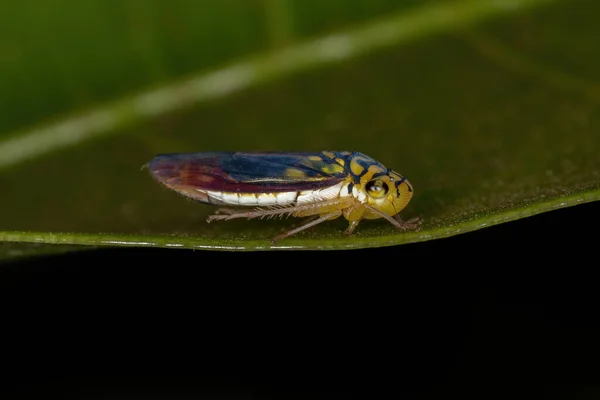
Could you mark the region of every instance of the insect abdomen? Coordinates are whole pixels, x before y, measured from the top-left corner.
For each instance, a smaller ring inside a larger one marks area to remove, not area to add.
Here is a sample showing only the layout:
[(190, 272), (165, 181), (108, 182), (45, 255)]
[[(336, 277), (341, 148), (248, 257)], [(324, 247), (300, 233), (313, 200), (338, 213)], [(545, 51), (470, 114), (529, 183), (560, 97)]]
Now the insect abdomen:
[(236, 206), (259, 206), (286, 205), (295, 203), (297, 196), (297, 192), (262, 193), (233, 193), (229, 192), (207, 191), (206, 194), (212, 201), (208, 201), (214, 204), (218, 203)]
[(239, 193), (212, 191), (203, 191), (207, 199), (205, 202), (213, 204), (223, 204), (237, 206), (269, 206), (280, 205), (303, 204), (313, 203), (342, 196), (347, 196), (347, 190), (342, 190), (344, 185), (341, 183), (330, 187), (317, 190), (311, 190), (287, 192), (263, 193)]

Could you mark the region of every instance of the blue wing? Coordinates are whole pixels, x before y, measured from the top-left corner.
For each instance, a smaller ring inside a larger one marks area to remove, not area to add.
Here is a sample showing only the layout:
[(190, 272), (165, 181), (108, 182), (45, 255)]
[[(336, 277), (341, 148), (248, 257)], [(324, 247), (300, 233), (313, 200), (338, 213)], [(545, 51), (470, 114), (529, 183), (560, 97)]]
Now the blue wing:
[(179, 191), (192, 189), (244, 193), (298, 191), (322, 188), (336, 184), (348, 177), (346, 170), (333, 159), (320, 153), (288, 153), (274, 152), (252, 153), (230, 152), (205, 152), (201, 153), (179, 153), (159, 155), (152, 160), (149, 165), (150, 172), (158, 181), (175, 190)]

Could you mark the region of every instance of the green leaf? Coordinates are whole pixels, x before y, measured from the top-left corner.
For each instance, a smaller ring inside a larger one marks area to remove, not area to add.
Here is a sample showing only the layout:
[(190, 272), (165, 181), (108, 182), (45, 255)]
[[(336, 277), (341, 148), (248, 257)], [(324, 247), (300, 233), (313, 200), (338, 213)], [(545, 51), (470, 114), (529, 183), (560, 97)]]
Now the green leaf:
[[(600, 34), (600, 27), (595, 21), (600, 5), (594, 1), (513, 0), (488, 2), (460, 0), (449, 2), (421, 2), (393, 15), (326, 36), (287, 45), (296, 31), (286, 24), (270, 26), (277, 50), (248, 58), (225, 68), (166, 84), (33, 129), (5, 133), (0, 144), (0, 182), (4, 190), (0, 202), (0, 241), (16, 243), (0, 255), (9, 258), (21, 244), (36, 243), (40, 253), (57, 249), (56, 245), (148, 246), (226, 250), (303, 249), (343, 249), (386, 246), (445, 237), (600, 198), (599, 134), (600, 58), (595, 40)], [(339, 219), (270, 246), (269, 239), (297, 224), (299, 220), (204, 222), (215, 209), (189, 201), (158, 185), (142, 167), (157, 153), (217, 150), (266, 150), (289, 151), (359, 150), (408, 177), (415, 188), (414, 198), (402, 215), (405, 219), (420, 216), (424, 222), (420, 231), (400, 232), (384, 221), (364, 221), (350, 238), (342, 234), (347, 222)], [(274, 20), (295, 9), (279, 5), (267, 13)]]

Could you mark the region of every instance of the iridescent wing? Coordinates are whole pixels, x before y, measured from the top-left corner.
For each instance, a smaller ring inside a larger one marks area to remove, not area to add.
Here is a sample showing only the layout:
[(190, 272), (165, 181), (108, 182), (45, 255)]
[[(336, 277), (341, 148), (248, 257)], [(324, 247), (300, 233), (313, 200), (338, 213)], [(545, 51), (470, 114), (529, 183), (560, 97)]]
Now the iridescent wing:
[(181, 153), (158, 155), (149, 164), (149, 170), (155, 179), (166, 186), (187, 196), (203, 201), (203, 196), (193, 194), (205, 191), (240, 193), (274, 193), (320, 189), (334, 185), (347, 178), (348, 174), (343, 167), (334, 160), (319, 153), (286, 153), (276, 152), (268, 153), (207, 152), (203, 153)]

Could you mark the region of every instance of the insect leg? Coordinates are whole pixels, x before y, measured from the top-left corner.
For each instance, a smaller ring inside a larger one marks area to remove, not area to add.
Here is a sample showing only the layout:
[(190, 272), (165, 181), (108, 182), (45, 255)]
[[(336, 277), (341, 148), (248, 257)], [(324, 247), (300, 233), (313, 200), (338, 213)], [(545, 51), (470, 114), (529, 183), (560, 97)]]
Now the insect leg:
[(417, 217), (412, 218), (409, 220), (405, 221), (401, 218), (399, 214), (396, 214), (393, 218), (397, 220), (403, 227), (403, 229), (410, 229), (419, 227), (422, 223), (423, 222), (421, 218)]
[[(247, 218), (247, 219), (279, 216), (288, 215), (296, 215), (296, 213), (308, 212), (310, 214), (319, 214), (313, 210), (318, 210), (321, 208), (341, 205), (348, 200), (338, 198), (338, 199), (325, 200), (320, 202), (296, 205), (285, 206), (274, 208), (256, 208), (252, 211), (236, 210), (237, 209), (226, 208), (218, 210), (216, 214), (211, 215), (207, 217), (207, 222), (211, 222), (217, 220), (229, 220), (237, 218)], [(300, 214), (299, 216), (304, 216)]]
[(336, 218), (342, 215), (342, 210), (338, 210), (333, 212), (323, 215), (318, 218), (311, 221), (297, 228), (291, 230), (282, 234), (278, 235), (272, 239), (271, 243), (274, 245), (277, 241), (290, 236), (328, 220)]
[(348, 227), (345, 231), (344, 233), (348, 235), (352, 234), (355, 229), (358, 225), (360, 221), (360, 218), (359, 220), (351, 221)]
[(399, 230), (407, 230), (411, 229), (416, 228), (420, 226), (421, 222), (419, 218), (414, 218), (408, 221), (404, 221), (398, 216), (392, 217), (378, 210), (377, 209), (366, 204), (363, 204), (366, 208), (378, 214), (387, 220)]
[(218, 209), (215, 212), (215, 214), (221, 214), (232, 215), (240, 212), (240, 210), (239, 209), (223, 207)]

